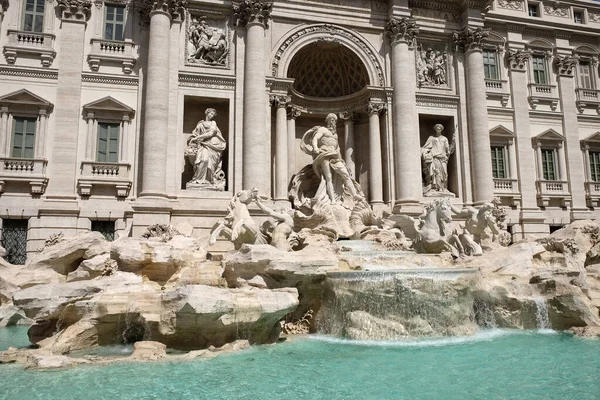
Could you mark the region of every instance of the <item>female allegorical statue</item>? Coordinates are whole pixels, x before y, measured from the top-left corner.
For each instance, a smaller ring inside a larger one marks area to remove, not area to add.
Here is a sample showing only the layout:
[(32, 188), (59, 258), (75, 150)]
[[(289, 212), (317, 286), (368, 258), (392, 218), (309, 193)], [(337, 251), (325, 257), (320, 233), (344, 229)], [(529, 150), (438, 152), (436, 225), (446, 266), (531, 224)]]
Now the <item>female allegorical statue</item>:
[(216, 110), (212, 108), (207, 108), (205, 112), (205, 119), (198, 122), (190, 137), (187, 142), (186, 155), (192, 164), (194, 172), (192, 179), (186, 185), (187, 188), (204, 188), (216, 190), (224, 190), (225, 180), (225, 175), (222, 169), (222, 153), (226, 147), (226, 142), (216, 123), (213, 119), (216, 115)]
[(452, 193), (448, 191), (448, 174), (447, 169), (449, 156), (455, 151), (455, 141), (453, 135), (452, 143), (449, 143), (447, 138), (442, 135), (444, 128), (440, 123), (434, 126), (435, 135), (429, 136), (426, 143), (421, 149), (421, 155), (423, 167), (423, 171), (425, 176), (425, 189), (424, 194), (430, 196), (442, 196), (447, 195), (451, 197)]

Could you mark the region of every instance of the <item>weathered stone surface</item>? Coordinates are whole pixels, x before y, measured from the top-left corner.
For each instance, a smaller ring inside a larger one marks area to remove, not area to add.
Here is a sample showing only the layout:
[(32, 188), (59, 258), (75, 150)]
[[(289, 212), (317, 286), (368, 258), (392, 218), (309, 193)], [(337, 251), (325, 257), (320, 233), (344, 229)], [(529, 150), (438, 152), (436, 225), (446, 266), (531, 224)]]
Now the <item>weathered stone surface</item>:
[(91, 320), (81, 320), (59, 332), (55, 335), (39, 341), (36, 343), (42, 348), (49, 348), (53, 354), (66, 354), (72, 351), (94, 347), (98, 345), (98, 340), (97, 321)]
[(35, 369), (39, 370), (50, 369), (57, 369), (62, 368), (69, 367), (81, 364), (89, 364), (90, 361), (83, 359), (78, 359), (65, 356), (61, 355), (35, 355), (28, 357), (28, 358), (25, 364), (25, 369)]
[(410, 335), (401, 323), (392, 320), (379, 318), (375, 317), (368, 313), (363, 311), (354, 311), (347, 314), (348, 324), (345, 331), (346, 336), (350, 339), (357, 340), (387, 340), (403, 338)]
[(206, 260), (206, 251), (200, 247), (199, 242), (193, 238), (178, 235), (166, 242), (151, 239), (129, 238), (122, 238), (112, 243), (111, 257), (116, 260), (121, 271), (137, 273), (161, 284), (165, 283), (177, 272), (184, 267), (195, 267)]
[(5, 305), (0, 308), (0, 329), (7, 326), (22, 325), (29, 325), (35, 322), (34, 321), (26, 317), (24, 312), (20, 308), (10, 305)]
[(134, 350), (131, 356), (132, 359), (143, 361), (155, 361), (166, 357), (166, 346), (162, 343), (154, 341), (139, 341), (134, 344)]
[(588, 326), (584, 327), (573, 327), (569, 329), (570, 332), (580, 337), (585, 338), (596, 338), (600, 337), (600, 327), (596, 326)]
[(227, 287), (227, 281), (222, 277), (224, 269), (220, 262), (210, 261), (206, 261), (191, 267), (184, 267), (177, 273), (172, 276), (167, 285), (177, 285), (181, 286), (198, 284), (219, 287)]
[(110, 249), (110, 243), (106, 241), (102, 234), (98, 232), (86, 232), (66, 239), (46, 248), (42, 251), (32, 257), (31, 261), (27, 265), (27, 269), (38, 269), (51, 268), (59, 274), (66, 275), (76, 269), (82, 261), (103, 253), (108, 253)]

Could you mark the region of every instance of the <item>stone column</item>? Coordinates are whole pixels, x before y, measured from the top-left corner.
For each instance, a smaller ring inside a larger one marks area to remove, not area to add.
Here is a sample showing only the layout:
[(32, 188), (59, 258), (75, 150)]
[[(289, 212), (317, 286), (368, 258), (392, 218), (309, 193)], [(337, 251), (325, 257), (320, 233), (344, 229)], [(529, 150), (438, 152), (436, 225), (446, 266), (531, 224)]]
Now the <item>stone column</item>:
[(36, 144), (36, 150), (35, 148), (36, 157), (44, 158), (46, 154), (46, 144), (47, 130), (48, 112), (44, 109), (39, 110), (40, 122), (39, 137)]
[(557, 152), (559, 168), (559, 181), (566, 181), (567, 179), (567, 168), (565, 156), (565, 151), (564, 144), (562, 143), (558, 143)]
[(584, 155), (584, 160), (585, 166), (584, 164), (585, 176), (586, 182), (591, 182), (592, 178), (591, 170), (590, 165), (590, 160), (589, 151), (590, 147), (588, 143), (586, 143), (582, 146), (582, 150)]
[(288, 105), (287, 114), (287, 118), (288, 150), (288, 183), (291, 178), (296, 172), (296, 153), (297, 149), (296, 144), (296, 127), (295, 122), (297, 117), (301, 116), (301, 112), (299, 108), (293, 105)]
[(86, 25), (91, 15), (92, 4), (90, 0), (58, 0), (56, 7), (62, 22), (59, 48), (63, 50), (59, 58), (56, 98), (61, 100), (56, 103), (54, 113), (55, 117), (54, 134), (52, 145), (53, 160), (49, 165), (49, 180), (47, 193), (48, 197), (64, 199), (75, 199), (75, 191), (76, 175), (79, 168), (77, 164), (77, 148), (81, 107), (81, 86), (82, 62), (84, 55)]
[(580, 142), (578, 126), (578, 113), (576, 105), (574, 74), (574, 69), (577, 64), (577, 57), (568, 54), (564, 55), (558, 54), (555, 59), (558, 76), (558, 84), (560, 95), (561, 109), (563, 113), (563, 128), (565, 140), (564, 157), (566, 157), (566, 166), (568, 170), (565, 176), (560, 177), (563, 180), (568, 180), (572, 198), (571, 215), (571, 219), (585, 219), (590, 217), (590, 213), (587, 207), (585, 195), (585, 179), (584, 170), (581, 166), (582, 162), (580, 148)]
[(95, 141), (94, 128), (94, 112), (88, 112), (86, 116), (87, 127), (86, 150), (86, 154), (85, 158), (88, 162), (93, 160), (93, 146), (94, 148), (93, 142)]
[(166, 186), (168, 135), (170, 51), (170, 31), (172, 19), (184, 19), (184, 2), (173, 0), (157, 0), (149, 3), (147, 11), (150, 19), (150, 25), (146, 79), (146, 90), (144, 108), (144, 118), (141, 174), (142, 180), (140, 197), (167, 197)]
[(0, 156), (7, 156), (6, 151), (7, 144), (10, 140), (7, 126), (8, 122), (8, 107), (4, 106), (0, 108)]
[(471, 157), (472, 185), (474, 203), (479, 204), (491, 200), (494, 196), (494, 189), (490, 151), (490, 145), (486, 93), (482, 51), (482, 42), (489, 34), (489, 30), (467, 27), (463, 30), (454, 33), (453, 38), (457, 47), (465, 51), (466, 94), (468, 122), (468, 134)]
[[(534, 157), (532, 153), (529, 108), (525, 106), (514, 107), (514, 117), (515, 137), (517, 150), (518, 166), (511, 178), (517, 178), (521, 196), (521, 206), (519, 218), (520, 222), (520, 233), (513, 229), (513, 236), (515, 240), (520, 240), (528, 236), (540, 236), (547, 233), (548, 227), (544, 223), (544, 215), (539, 209), (537, 201), (537, 190), (536, 181), (541, 178), (541, 174), (537, 173), (541, 167), (541, 150), (536, 148)], [(510, 49), (507, 54), (512, 100), (512, 105), (528, 105), (528, 84), (527, 68), (530, 52), (520, 49)], [(536, 158), (540, 159), (537, 167)]]
[(288, 168), (288, 142), (287, 119), (287, 106), (291, 100), (290, 96), (284, 95), (272, 95), (271, 100), (276, 109), (275, 145), (275, 163), (274, 167), (275, 183), (274, 200), (277, 202), (287, 202)]
[(542, 145), (539, 142), (535, 144), (535, 148), (537, 163), (537, 177), (539, 181), (544, 180), (543, 173), (543, 161), (541, 149)]
[(371, 102), (367, 105), (367, 112), (369, 116), (369, 184), (370, 202), (372, 206), (383, 204), (383, 186), (382, 163), (382, 157), (381, 140), (379, 114), (385, 110), (384, 104)]
[(420, 213), (419, 203), (422, 196), (422, 185), (420, 161), (420, 145), (418, 115), (416, 108), (416, 79), (414, 47), (418, 30), (415, 20), (410, 18), (391, 19), (386, 26), (385, 31), (391, 42), (392, 54), (392, 81), (394, 88), (392, 105), (393, 141), (395, 177), (395, 197), (394, 212)]
[(129, 135), (131, 120), (129, 115), (124, 115), (122, 122), (120, 150), (119, 159), (120, 163), (126, 163), (128, 159), (128, 149)]
[(352, 178), (352, 179), (356, 179), (355, 168), (355, 148), (354, 125), (357, 118), (357, 114), (353, 112), (342, 112), (339, 116), (344, 122), (344, 160)]
[(257, 188), (261, 194), (271, 194), (270, 139), (266, 126), (267, 116), (265, 58), (265, 31), (272, 7), (272, 3), (255, 0), (244, 0), (237, 6), (232, 7), (239, 26), (246, 26), (244, 77), (242, 142), (243, 150), (242, 185), (244, 189)]

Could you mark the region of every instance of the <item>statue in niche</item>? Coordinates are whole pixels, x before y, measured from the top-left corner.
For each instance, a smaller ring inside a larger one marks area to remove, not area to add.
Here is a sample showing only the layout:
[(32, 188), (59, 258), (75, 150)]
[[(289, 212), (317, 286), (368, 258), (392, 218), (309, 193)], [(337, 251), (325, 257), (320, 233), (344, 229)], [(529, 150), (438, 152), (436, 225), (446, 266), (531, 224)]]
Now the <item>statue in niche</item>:
[(224, 65), (228, 54), (228, 44), (226, 35), (224, 30), (219, 28), (215, 28), (208, 25), (205, 17), (198, 18), (193, 18), (189, 28), (188, 51), (188, 61), (196, 63), (217, 64)]
[(450, 144), (447, 138), (441, 134), (444, 129), (442, 124), (435, 124), (434, 129), (435, 134), (429, 137), (426, 143), (421, 149), (421, 156), (424, 176), (425, 176), (424, 196), (445, 196), (452, 197), (455, 195), (448, 191), (448, 174), (447, 169), (449, 156), (455, 151), (455, 133)]
[(417, 75), (418, 86), (441, 86), (447, 84), (447, 68), (446, 55), (445, 51), (431, 49), (430, 47), (425, 50), (420, 49), (416, 53)]
[(187, 142), (187, 147), (185, 151), (186, 156), (193, 166), (194, 173), (192, 178), (186, 185), (186, 189), (203, 189), (223, 191), (225, 186), (225, 174), (222, 168), (222, 153), (226, 147), (226, 142), (222, 134), (213, 118), (217, 115), (215, 109), (211, 108), (207, 108), (205, 112), (205, 119), (198, 122)]
[(333, 113), (329, 113), (325, 120), (325, 126), (316, 126), (307, 131), (302, 138), (301, 149), (313, 158), (313, 168), (315, 173), (324, 181), (326, 192), (332, 204), (339, 203), (345, 191), (349, 193), (352, 198), (357, 198), (357, 193), (349, 171), (341, 155), (338, 140), (336, 129), (337, 115)]

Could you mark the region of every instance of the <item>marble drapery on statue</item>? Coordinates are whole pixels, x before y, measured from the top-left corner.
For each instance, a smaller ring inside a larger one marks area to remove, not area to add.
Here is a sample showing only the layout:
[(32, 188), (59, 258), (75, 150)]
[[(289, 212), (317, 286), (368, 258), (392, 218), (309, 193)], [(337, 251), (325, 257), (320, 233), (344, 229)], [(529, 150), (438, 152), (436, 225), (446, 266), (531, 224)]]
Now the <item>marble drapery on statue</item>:
[(199, 121), (188, 140), (185, 155), (193, 166), (194, 173), (192, 178), (186, 185), (186, 189), (193, 189), (224, 190), (225, 184), (225, 175), (222, 169), (222, 153), (226, 147), (226, 142), (216, 123), (213, 119), (216, 115), (216, 111), (212, 108), (207, 108), (205, 112), (205, 120)]
[(448, 190), (448, 159), (455, 149), (455, 141), (453, 135), (452, 143), (449, 143), (447, 138), (442, 135), (444, 128), (440, 123), (434, 126), (435, 135), (429, 136), (426, 143), (421, 149), (421, 156), (425, 181), (424, 196), (433, 196), (452, 197), (455, 195)]

